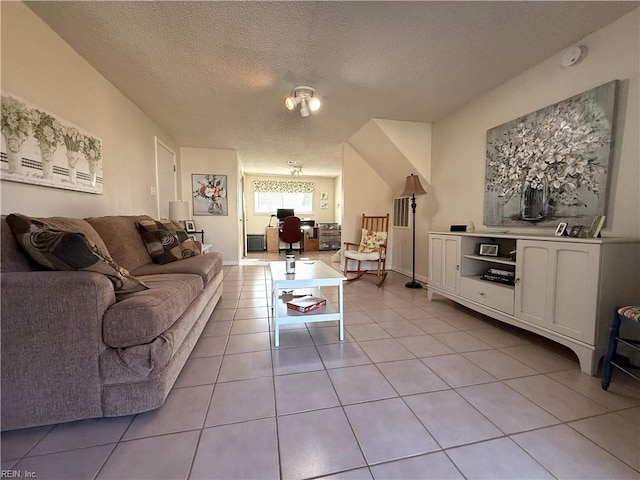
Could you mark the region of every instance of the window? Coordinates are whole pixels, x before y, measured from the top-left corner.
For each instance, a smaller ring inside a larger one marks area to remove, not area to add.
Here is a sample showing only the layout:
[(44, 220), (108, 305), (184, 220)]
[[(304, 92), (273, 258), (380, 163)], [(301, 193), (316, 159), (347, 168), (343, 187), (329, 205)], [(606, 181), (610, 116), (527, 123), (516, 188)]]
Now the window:
[(275, 213), (278, 208), (293, 208), (296, 214), (308, 214), (313, 213), (313, 200), (314, 182), (294, 181), (256, 180), (253, 182), (254, 190), (254, 209), (256, 214), (266, 214)]
[(393, 227), (409, 227), (409, 197), (394, 198), (394, 204)]
[(313, 202), (313, 193), (291, 193), (269, 192), (254, 192), (254, 205), (255, 213), (262, 213), (267, 214), (276, 212), (278, 208), (292, 208), (296, 214), (309, 214), (313, 212), (312, 206)]

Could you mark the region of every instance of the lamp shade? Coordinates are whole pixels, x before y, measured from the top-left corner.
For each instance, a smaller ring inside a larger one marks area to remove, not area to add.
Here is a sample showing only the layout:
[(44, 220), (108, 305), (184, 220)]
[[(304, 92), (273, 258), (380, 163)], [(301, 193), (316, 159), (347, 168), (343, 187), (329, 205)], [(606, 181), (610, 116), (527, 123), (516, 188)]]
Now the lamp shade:
[(170, 220), (175, 221), (182, 221), (190, 219), (189, 203), (184, 201), (169, 201), (169, 216)]
[(412, 174), (407, 176), (404, 190), (401, 195), (403, 197), (415, 195), (422, 195), (427, 193), (422, 186), (417, 175)]

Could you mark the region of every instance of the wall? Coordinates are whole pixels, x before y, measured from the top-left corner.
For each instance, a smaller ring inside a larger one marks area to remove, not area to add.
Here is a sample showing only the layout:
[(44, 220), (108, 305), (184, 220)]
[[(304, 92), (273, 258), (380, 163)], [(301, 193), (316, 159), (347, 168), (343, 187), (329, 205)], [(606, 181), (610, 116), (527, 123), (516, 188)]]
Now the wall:
[[(309, 214), (300, 214), (301, 218), (308, 218), (313, 219), (318, 223), (340, 222), (335, 218), (335, 207), (336, 201), (335, 182), (335, 178), (304, 176), (299, 179), (301, 180), (315, 183), (315, 188), (313, 196), (313, 213)], [(254, 202), (253, 181), (258, 180), (292, 181), (297, 179), (290, 176), (273, 176), (255, 175), (245, 174), (245, 191), (247, 223), (247, 234), (264, 234), (266, 225), (267, 226), (271, 218), (269, 214), (255, 214)], [(328, 209), (320, 209), (320, 196), (321, 192), (325, 192), (329, 194), (328, 205)], [(274, 219), (272, 225), (276, 225), (276, 220)]]
[[(392, 213), (393, 201), (393, 192), (389, 186), (348, 143), (343, 143), (343, 199), (342, 242), (359, 242), (361, 235), (361, 217), (363, 213), (374, 215)], [(393, 250), (387, 257), (387, 268), (391, 269), (393, 265)], [(394, 245), (394, 229), (390, 228), (388, 244)]]
[[(638, 185), (640, 181), (640, 151), (638, 142), (640, 98), (639, 94), (640, 22), (640, 8), (575, 43), (587, 46), (588, 52), (586, 58), (573, 67), (565, 69), (560, 66), (560, 52), (434, 124), (433, 131), (432, 208), (428, 221), (433, 230), (448, 230), (450, 224), (473, 221), (477, 229), (483, 227), (483, 212), (486, 134), (487, 130), (513, 119), (615, 79), (621, 80), (619, 95), (614, 154), (610, 166), (610, 184), (605, 235), (640, 237), (640, 199)], [(551, 233), (551, 229), (542, 229), (546, 233)], [(526, 232), (538, 231), (525, 228)]]
[(109, 214), (146, 214), (157, 217), (156, 197), (150, 193), (150, 187), (156, 185), (154, 141), (155, 135), (177, 152), (175, 142), (169, 137), (135, 105), (125, 97), (71, 48), (26, 6), (19, 2), (0, 2), (1, 16), (1, 55), (2, 61), (1, 84), (2, 90), (19, 96), (102, 138), (103, 152), (104, 195), (97, 195), (5, 181), (1, 182), (2, 213), (19, 212), (39, 216), (62, 215), (82, 217)]
[(181, 163), (180, 181), (182, 190), (183, 200), (190, 203), (191, 212), (193, 212), (193, 204), (191, 195), (192, 187), (192, 174), (208, 174), (227, 175), (227, 190), (228, 216), (192, 216), (197, 230), (205, 230), (204, 237), (205, 243), (213, 244), (213, 249), (222, 254), (225, 265), (237, 265), (242, 254), (238, 240), (241, 235), (241, 217), (239, 197), (240, 187), (239, 189), (240, 168), (236, 150), (224, 150), (183, 147), (180, 151)]

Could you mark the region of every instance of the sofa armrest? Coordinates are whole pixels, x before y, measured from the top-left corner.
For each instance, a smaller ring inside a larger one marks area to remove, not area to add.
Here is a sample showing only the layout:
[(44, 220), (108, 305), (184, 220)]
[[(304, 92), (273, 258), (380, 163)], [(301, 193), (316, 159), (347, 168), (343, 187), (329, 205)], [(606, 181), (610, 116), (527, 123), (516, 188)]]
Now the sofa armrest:
[(112, 284), (105, 276), (91, 272), (66, 272), (36, 271), (3, 273), (1, 280), (1, 328), (2, 430), (61, 422), (102, 415), (101, 384), (98, 359), (104, 347), (102, 340), (102, 318), (108, 307), (116, 301)]

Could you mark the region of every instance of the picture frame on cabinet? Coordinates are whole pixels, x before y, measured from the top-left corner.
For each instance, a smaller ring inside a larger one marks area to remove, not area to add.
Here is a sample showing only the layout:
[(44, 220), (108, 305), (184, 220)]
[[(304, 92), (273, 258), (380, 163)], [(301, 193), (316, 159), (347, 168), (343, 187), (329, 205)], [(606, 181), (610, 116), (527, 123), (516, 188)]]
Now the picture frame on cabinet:
[(196, 232), (195, 222), (192, 220), (185, 220), (185, 230), (187, 233), (191, 233)]
[(498, 244), (480, 244), (479, 249), (479, 255), (484, 256), (498, 256), (498, 252), (499, 246)]
[(582, 233), (584, 229), (584, 226), (580, 225), (576, 225), (572, 226), (569, 232), (569, 236), (578, 238), (582, 236)]
[(567, 223), (565, 222), (560, 222), (558, 225), (554, 234), (556, 236), (562, 236), (566, 235)]
[(596, 238), (600, 236), (600, 233), (605, 221), (606, 216), (596, 216), (593, 220), (587, 235), (590, 238)]

